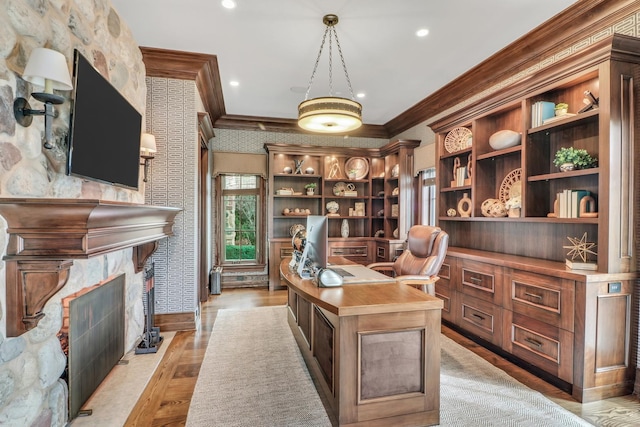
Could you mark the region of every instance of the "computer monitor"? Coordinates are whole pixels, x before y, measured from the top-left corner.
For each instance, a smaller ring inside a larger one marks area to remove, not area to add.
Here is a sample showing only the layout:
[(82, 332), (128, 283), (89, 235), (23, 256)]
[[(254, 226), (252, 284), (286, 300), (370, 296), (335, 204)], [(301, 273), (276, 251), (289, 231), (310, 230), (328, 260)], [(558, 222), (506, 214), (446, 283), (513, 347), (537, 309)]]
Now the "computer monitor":
[(298, 269), (298, 274), (301, 276), (305, 275), (304, 268), (311, 264), (313, 268), (313, 272), (327, 268), (328, 250), (328, 220), (326, 216), (314, 215), (307, 216), (306, 233), (306, 242)]

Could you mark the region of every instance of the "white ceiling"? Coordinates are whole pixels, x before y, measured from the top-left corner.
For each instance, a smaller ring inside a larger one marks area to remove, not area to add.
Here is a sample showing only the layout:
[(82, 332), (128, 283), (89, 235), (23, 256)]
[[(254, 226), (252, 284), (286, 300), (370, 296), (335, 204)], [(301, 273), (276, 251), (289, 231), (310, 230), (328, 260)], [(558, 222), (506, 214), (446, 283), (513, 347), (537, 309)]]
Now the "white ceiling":
[[(112, 0), (113, 6), (131, 29), (140, 46), (161, 48), (217, 55), (226, 114), (293, 119), (297, 117), (297, 106), (304, 98), (325, 28), (321, 17), (333, 12), (341, 19), (336, 28), (354, 92), (365, 92), (367, 97), (357, 100), (363, 104), (364, 123), (382, 125), (572, 4), (575, 0), (255, 0), (236, 0), (237, 8), (230, 10), (223, 8), (220, 0)], [(309, 98), (328, 95), (328, 50), (326, 44)], [(333, 95), (350, 97), (334, 41)], [(426, 27), (430, 32), (426, 38), (416, 38), (415, 31)], [(235, 79), (241, 84), (234, 88), (228, 84)]]

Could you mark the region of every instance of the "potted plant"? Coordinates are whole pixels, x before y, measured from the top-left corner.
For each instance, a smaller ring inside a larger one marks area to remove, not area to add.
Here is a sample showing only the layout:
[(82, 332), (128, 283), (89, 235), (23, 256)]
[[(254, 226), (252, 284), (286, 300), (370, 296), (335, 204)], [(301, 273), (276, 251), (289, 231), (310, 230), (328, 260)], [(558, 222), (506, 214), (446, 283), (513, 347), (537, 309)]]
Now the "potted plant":
[(575, 169), (588, 169), (597, 165), (597, 159), (592, 157), (585, 149), (578, 149), (571, 147), (561, 147), (556, 153), (553, 162), (555, 166), (559, 167), (561, 171), (567, 171)]
[(317, 186), (317, 184), (315, 183), (309, 183), (305, 185), (306, 193), (308, 195), (314, 195), (315, 189)]
[(556, 116), (560, 116), (568, 113), (568, 108), (569, 107), (567, 103), (562, 103), (562, 102), (555, 105), (555, 114)]

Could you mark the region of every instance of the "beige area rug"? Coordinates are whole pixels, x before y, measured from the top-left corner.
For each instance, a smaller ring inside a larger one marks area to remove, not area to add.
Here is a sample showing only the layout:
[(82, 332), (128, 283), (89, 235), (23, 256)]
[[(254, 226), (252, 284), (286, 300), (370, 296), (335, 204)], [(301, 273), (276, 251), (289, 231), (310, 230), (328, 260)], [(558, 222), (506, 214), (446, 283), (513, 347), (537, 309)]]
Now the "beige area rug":
[[(332, 426), (287, 323), (285, 306), (235, 310), (220, 310), (216, 319), (188, 413), (186, 427), (324, 426)], [(442, 335), (441, 388), (441, 426), (590, 426), (590, 424), (547, 399), (541, 394), (528, 388), (470, 351)]]

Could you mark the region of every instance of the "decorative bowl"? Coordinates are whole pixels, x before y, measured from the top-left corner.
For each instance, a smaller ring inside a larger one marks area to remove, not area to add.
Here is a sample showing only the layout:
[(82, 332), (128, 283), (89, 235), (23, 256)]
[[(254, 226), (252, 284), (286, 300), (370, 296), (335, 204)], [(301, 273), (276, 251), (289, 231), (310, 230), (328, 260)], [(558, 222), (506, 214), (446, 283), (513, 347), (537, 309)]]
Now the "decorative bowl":
[(499, 150), (509, 148), (521, 144), (521, 134), (517, 132), (510, 130), (501, 130), (491, 135), (489, 139), (489, 145), (495, 150)]

